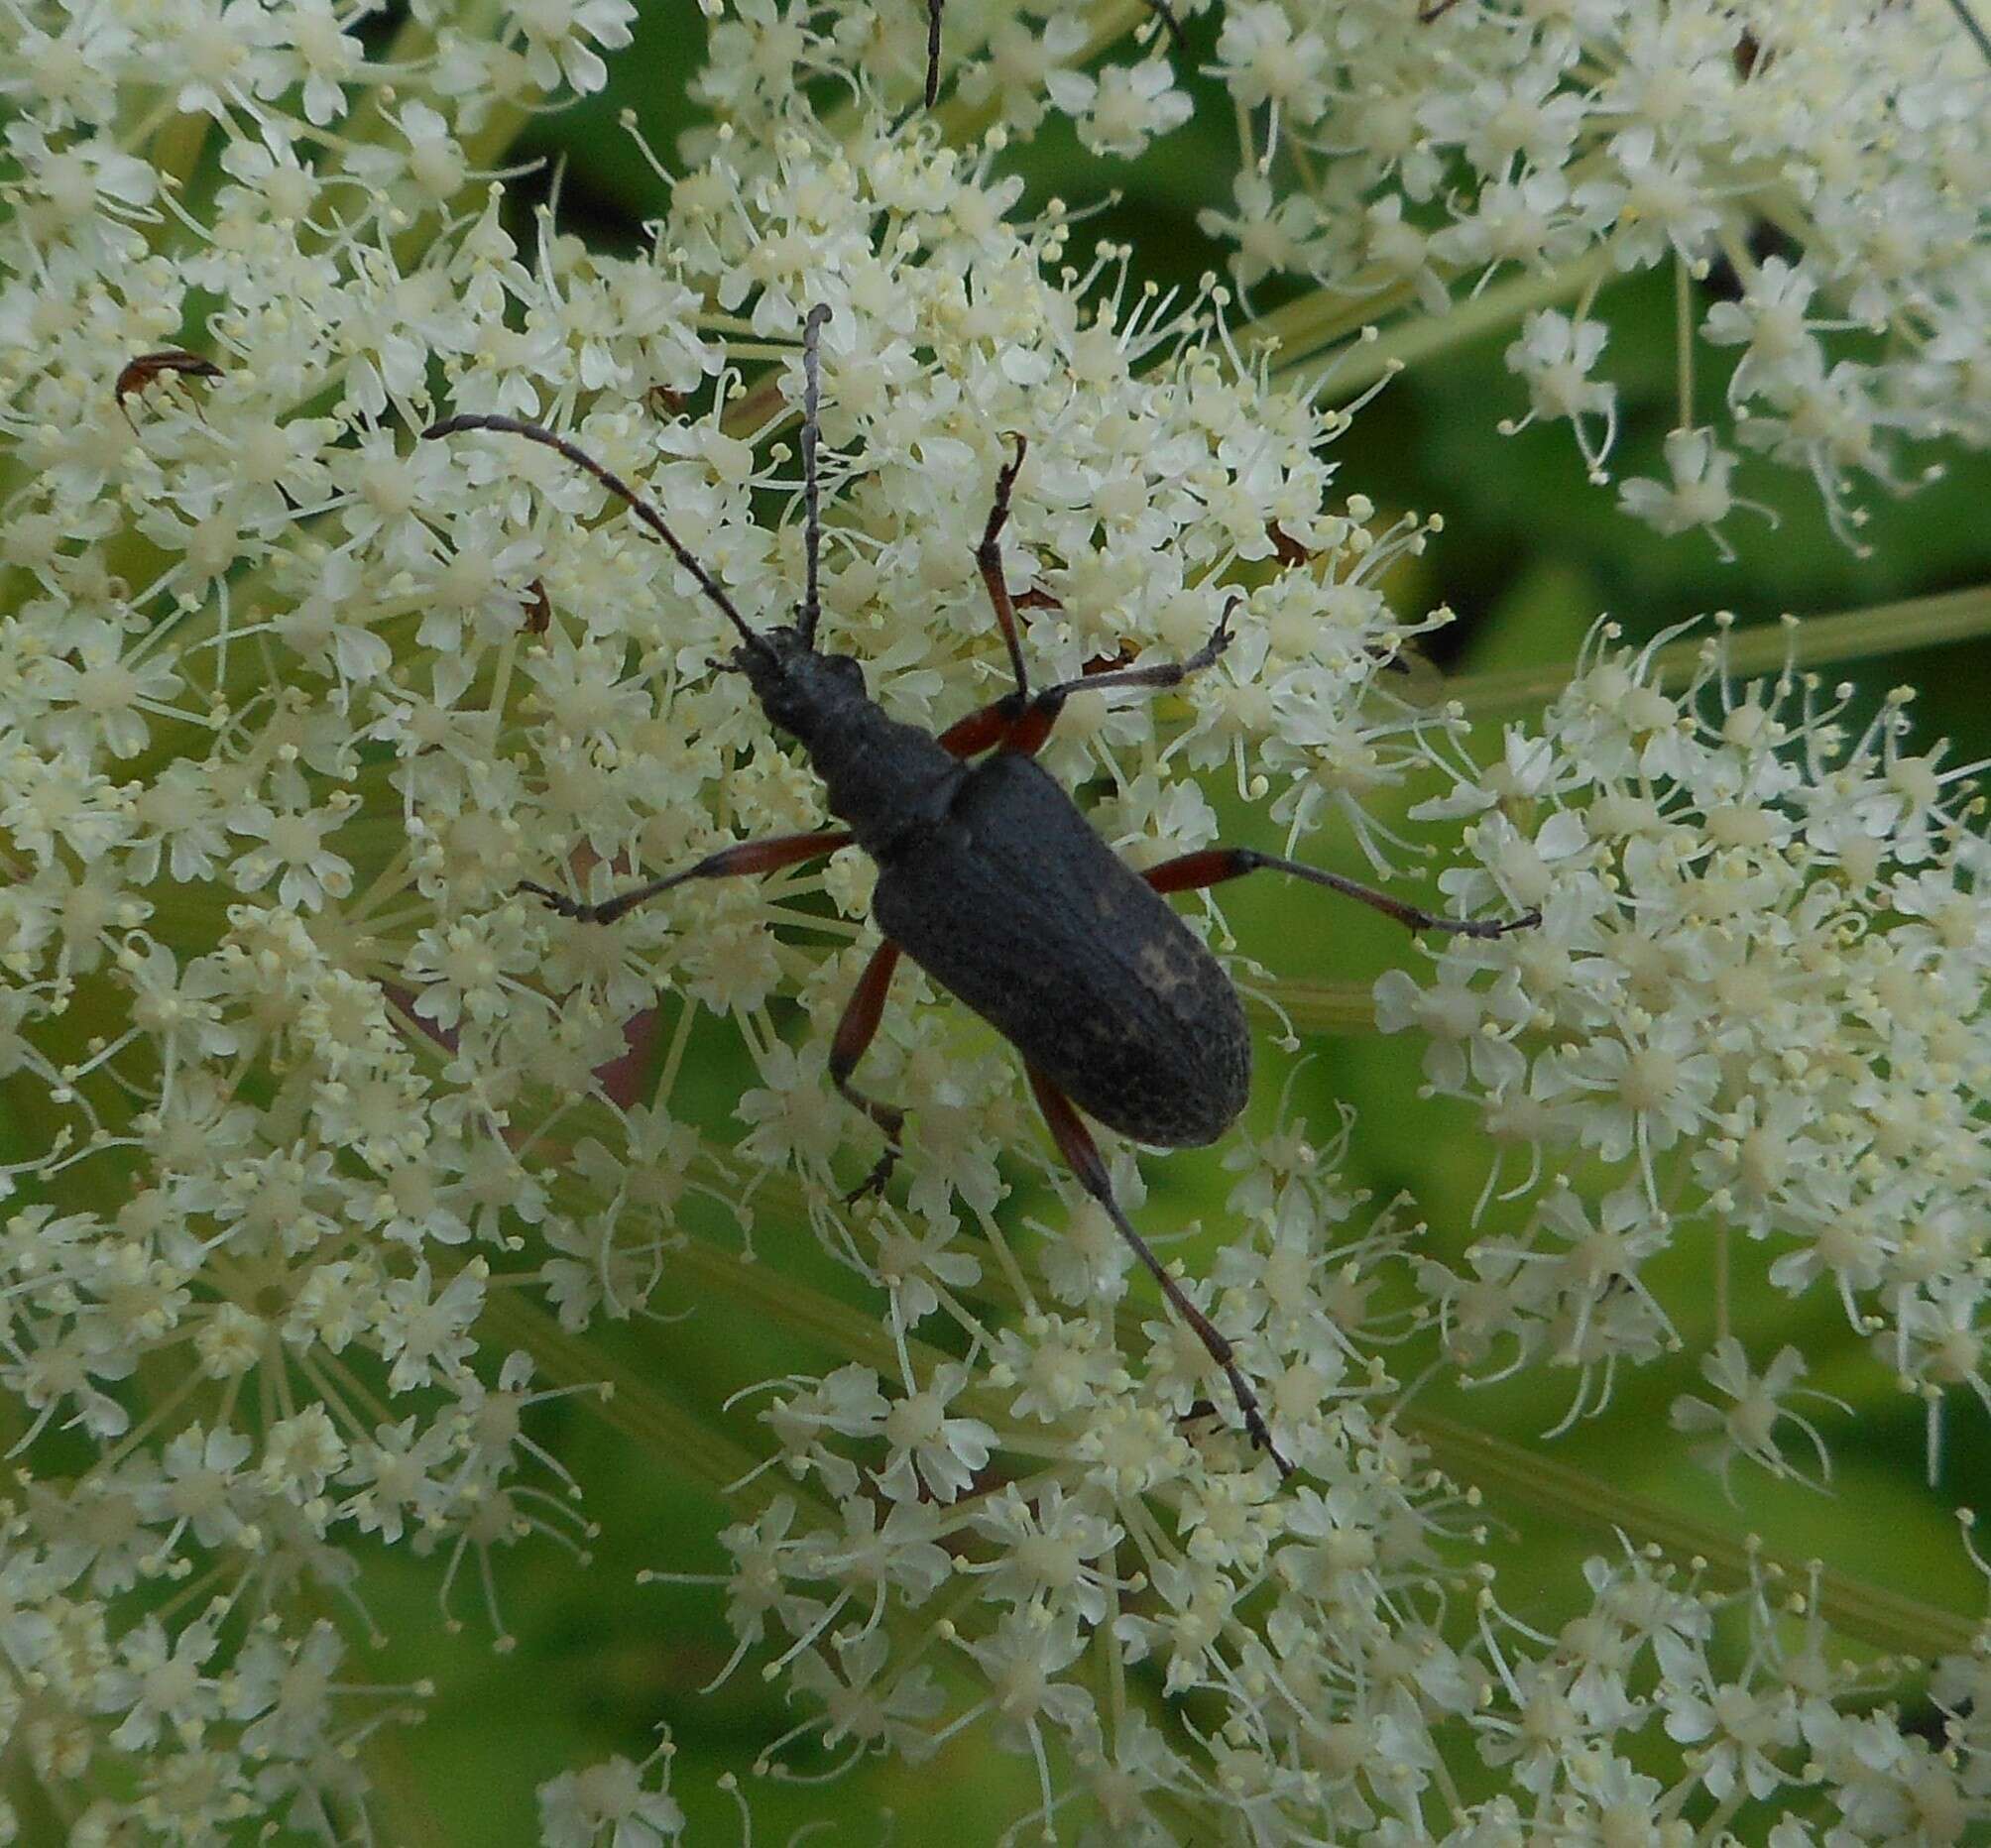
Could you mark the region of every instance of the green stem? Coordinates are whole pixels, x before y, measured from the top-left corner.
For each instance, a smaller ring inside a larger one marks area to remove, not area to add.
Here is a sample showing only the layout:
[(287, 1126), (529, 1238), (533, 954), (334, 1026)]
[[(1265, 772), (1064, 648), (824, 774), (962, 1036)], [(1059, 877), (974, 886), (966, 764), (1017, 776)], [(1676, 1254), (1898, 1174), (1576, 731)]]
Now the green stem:
[[(1776, 672), (1789, 660), (1802, 669), (1942, 645), (1991, 635), (1991, 584), (1825, 616), (1760, 624), (1731, 633), (1726, 646), (1730, 672), (1743, 677)], [(1450, 683), (1447, 692), (1474, 721), (1537, 709), (1552, 701), (1571, 680), (1571, 667), (1561, 664), (1464, 675)], [(1669, 644), (1654, 655), (1654, 685), (1676, 689), (1688, 683), (1699, 666), (1711, 631)]]
[[(856, 1360), (888, 1376), (896, 1376), (898, 1361), (890, 1336), (878, 1316), (863, 1313), (799, 1282), (780, 1269), (725, 1252), (694, 1237), (672, 1251), (669, 1262), (674, 1271), (697, 1281), (739, 1308), (820, 1343), (844, 1359)], [(914, 1358), (932, 1365), (946, 1357), (909, 1338), (908, 1349)], [(806, 1228), (806, 1216), (797, 1213), (794, 1223), (798, 1229)]]
[[(595, 1410), (611, 1428), (641, 1445), (644, 1456), (666, 1460), (674, 1469), (699, 1481), (732, 1506), (753, 1508), (764, 1503), (767, 1493), (757, 1485), (737, 1491), (731, 1487), (763, 1459), (714, 1430), (708, 1423), (664, 1398), (642, 1374), (613, 1355), (609, 1345), (572, 1334), (520, 1291), (503, 1290), (490, 1293), (480, 1325), (499, 1341), (529, 1352), (541, 1377), (558, 1386), (598, 1383), (602, 1390)], [(815, 1498), (785, 1477), (782, 1490), (806, 1501)]]
[[(1782, 1564), (1792, 1585), (1807, 1583), (1811, 1562), (1782, 1559), (1769, 1550), (1741, 1542), (1708, 1525), (1618, 1489), (1599, 1477), (1551, 1460), (1536, 1450), (1435, 1415), (1406, 1412), (1398, 1422), (1429, 1447), (1442, 1468), (1461, 1482), (1480, 1486), (1566, 1525), (1606, 1537), (1622, 1533), (1636, 1542), (1652, 1542), (1676, 1559), (1704, 1559), (1710, 1579), (1724, 1586), (1744, 1586), (1767, 1565)], [(1972, 1651), (1980, 1628), (1974, 1621), (1837, 1571), (1825, 1570), (1819, 1578), (1819, 1614), (1837, 1630), (1887, 1651), (1925, 1658)]]
[(1365, 1035), (1375, 1032), (1375, 1013), (1372, 988), (1367, 983), (1348, 982), (1320, 982), (1279, 978), (1273, 985), (1271, 1000), (1250, 1000), (1246, 1005), (1262, 1024), (1281, 1025), (1272, 1000), (1299, 1031), (1339, 1036)]
[[(1387, 333), (1350, 348), (1339, 358), (1328, 384), (1337, 398), (1350, 397), (1395, 370), (1512, 324), (1530, 311), (1575, 297), (1615, 272), (1607, 250), (1597, 249), (1551, 272), (1517, 276), (1461, 300), (1443, 314), (1410, 317)], [(1232, 330), (1243, 354), (1269, 346), (1277, 353), (1272, 373), (1275, 379), (1314, 359), (1324, 350), (1412, 305), (1418, 298), (1414, 286), (1406, 283), (1351, 303), (1344, 293), (1320, 290)]]

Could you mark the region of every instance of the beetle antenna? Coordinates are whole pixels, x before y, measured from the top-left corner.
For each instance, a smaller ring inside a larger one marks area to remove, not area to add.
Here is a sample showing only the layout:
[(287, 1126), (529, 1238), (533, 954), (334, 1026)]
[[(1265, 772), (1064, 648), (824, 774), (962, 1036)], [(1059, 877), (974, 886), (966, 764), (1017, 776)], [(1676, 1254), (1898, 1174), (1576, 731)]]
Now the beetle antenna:
[(514, 434), (549, 447), (602, 483), (627, 503), (635, 514), (660, 538), (680, 564), (690, 572), (707, 598), (727, 617), (747, 645), (771, 661), (775, 653), (764, 635), (752, 629), (715, 578), (704, 568), (673, 532), (658, 510), (624, 480), (572, 442), (544, 426), (502, 414), (460, 414), (435, 422), (420, 432), (425, 440), (471, 430), (488, 430)]
[(828, 305), (820, 302), (811, 308), (805, 320), (803, 358), (805, 381), (800, 446), (803, 466), (806, 519), (805, 531), (805, 592), (798, 629), (803, 645), (813, 649), (820, 613), (819, 578), (820, 527), (818, 462), (820, 377), (819, 332), (832, 313)]

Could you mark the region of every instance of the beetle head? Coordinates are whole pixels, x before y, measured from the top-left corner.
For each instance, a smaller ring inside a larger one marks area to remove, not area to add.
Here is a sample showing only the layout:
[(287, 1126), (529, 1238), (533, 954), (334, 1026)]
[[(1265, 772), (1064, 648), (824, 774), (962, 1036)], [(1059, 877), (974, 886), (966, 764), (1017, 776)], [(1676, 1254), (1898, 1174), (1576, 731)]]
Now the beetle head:
[(785, 626), (762, 632), (765, 648), (743, 645), (733, 651), (732, 665), (747, 676), (770, 723), (808, 745), (853, 709), (869, 705), (862, 666), (854, 656), (817, 652), (797, 627)]

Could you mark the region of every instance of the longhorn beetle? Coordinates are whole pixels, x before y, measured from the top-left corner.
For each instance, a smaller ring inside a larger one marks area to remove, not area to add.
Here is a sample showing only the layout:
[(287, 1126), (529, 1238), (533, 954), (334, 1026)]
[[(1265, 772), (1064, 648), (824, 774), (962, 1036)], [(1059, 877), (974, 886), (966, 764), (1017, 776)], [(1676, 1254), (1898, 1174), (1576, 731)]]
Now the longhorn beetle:
[(724, 669), (744, 673), (771, 725), (799, 741), (825, 785), (827, 809), (847, 827), (741, 843), (599, 903), (583, 903), (530, 880), (521, 885), (567, 919), (610, 925), (636, 905), (689, 880), (770, 871), (858, 845), (878, 864), (874, 909), (884, 938), (860, 978), (835, 1034), (828, 1070), (841, 1094), (884, 1132), (886, 1150), (858, 1194), (881, 1187), (897, 1155), (903, 1112), (856, 1088), (851, 1076), (877, 1031), (894, 966), (903, 953), (1015, 1045), (1060, 1153), (1228, 1379), (1252, 1442), (1288, 1473), (1230, 1342), (1184, 1292), (1125, 1218), (1082, 1110), (1136, 1142), (1173, 1147), (1208, 1145), (1229, 1128), (1245, 1102), (1252, 1056), (1243, 1006), (1224, 970), (1161, 895), (1214, 885), (1262, 867), (1280, 870), (1356, 898), (1411, 928), (1491, 937), (1541, 921), (1537, 911), (1507, 922), (1448, 920), (1319, 868), (1245, 847), (1199, 849), (1136, 873), (1119, 861), (1035, 757), (1073, 692), (1171, 688), (1216, 661), (1231, 639), (1229, 608), (1203, 648), (1185, 660), (1122, 668), (1032, 690), (998, 546), (1027, 442), (1001, 467), (976, 558), (1009, 657), (1015, 689), (936, 735), (891, 720), (868, 694), (857, 658), (818, 651), (820, 520), (817, 464), (820, 331), (831, 310), (816, 304), (804, 322), (803, 457), (806, 584), (796, 623), (757, 632), (647, 499), (567, 439), (541, 426), (495, 413), (454, 415), (423, 430), (429, 439), (476, 429), (511, 433), (550, 447), (622, 498), (677, 559), (741, 637)]

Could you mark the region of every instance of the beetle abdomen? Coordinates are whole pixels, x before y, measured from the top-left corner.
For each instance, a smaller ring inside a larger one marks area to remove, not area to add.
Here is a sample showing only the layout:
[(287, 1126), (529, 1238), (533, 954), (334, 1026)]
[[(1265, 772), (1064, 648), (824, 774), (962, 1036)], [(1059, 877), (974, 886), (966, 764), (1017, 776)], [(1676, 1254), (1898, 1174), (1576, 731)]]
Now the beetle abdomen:
[(1087, 1114), (1137, 1141), (1166, 1146), (1197, 1146), (1217, 1139), (1240, 1112), (1248, 1089), (1251, 1047), (1241, 1003), (1220, 966), (1162, 898), (1116, 858), (1048, 774), (1025, 756), (999, 752), (970, 769), (944, 823), (908, 838), (880, 867), (874, 908), (881, 929), (933, 978), (989, 1021)]

